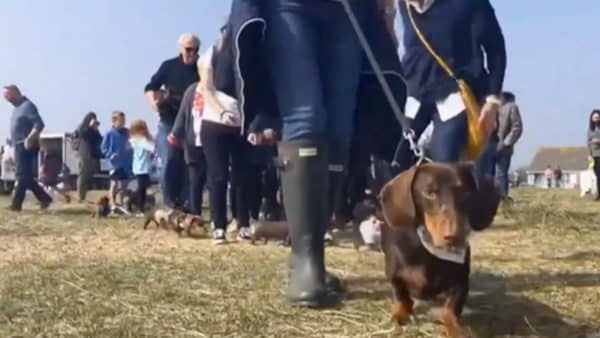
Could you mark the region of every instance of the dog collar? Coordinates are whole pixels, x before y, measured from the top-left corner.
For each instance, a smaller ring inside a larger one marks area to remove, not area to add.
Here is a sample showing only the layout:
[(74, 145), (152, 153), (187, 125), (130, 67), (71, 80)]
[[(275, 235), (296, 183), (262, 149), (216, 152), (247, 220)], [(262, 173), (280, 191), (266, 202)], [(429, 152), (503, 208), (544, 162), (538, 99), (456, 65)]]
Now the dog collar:
[(448, 261), (459, 264), (464, 264), (466, 260), (466, 256), (468, 247), (468, 243), (465, 247), (451, 248), (440, 248), (436, 247), (431, 243), (431, 239), (426, 227), (422, 225), (417, 228), (417, 233), (421, 243), (426, 250), (431, 254), (436, 257), (442, 260)]

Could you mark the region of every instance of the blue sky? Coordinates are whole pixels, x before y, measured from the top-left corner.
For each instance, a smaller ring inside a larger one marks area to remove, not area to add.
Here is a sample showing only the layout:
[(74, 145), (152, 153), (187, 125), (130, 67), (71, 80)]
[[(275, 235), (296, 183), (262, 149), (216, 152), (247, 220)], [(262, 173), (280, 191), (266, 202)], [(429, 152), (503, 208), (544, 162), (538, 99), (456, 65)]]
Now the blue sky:
[[(229, 7), (229, 0), (130, 0), (126, 1), (108, 0), (0, 0), (0, 84), (15, 83), (37, 104), (47, 123), (47, 130), (51, 132), (73, 130), (85, 112), (92, 110), (99, 114), (106, 127), (110, 110), (122, 109), (132, 118), (145, 118), (151, 123), (155, 118), (143, 98), (143, 87), (162, 60), (176, 55), (176, 40), (180, 33), (189, 31), (199, 34), (205, 46), (213, 41)], [(505, 33), (509, 57), (506, 88), (515, 92), (524, 116), (525, 133), (517, 151), (515, 165), (527, 164), (538, 146), (584, 145), (587, 114), (595, 107), (600, 107), (600, 48), (597, 19), (600, 9), (600, 0), (561, 1), (555, 0), (492, 0)], [(6, 102), (0, 102), (0, 137), (6, 137), (11, 107)]]

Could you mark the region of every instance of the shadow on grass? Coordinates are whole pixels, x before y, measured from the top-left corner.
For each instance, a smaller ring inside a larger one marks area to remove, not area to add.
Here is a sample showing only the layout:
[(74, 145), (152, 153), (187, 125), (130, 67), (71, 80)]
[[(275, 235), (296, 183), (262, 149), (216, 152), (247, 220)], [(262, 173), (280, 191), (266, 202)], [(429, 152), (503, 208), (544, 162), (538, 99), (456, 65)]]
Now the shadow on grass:
[(390, 284), (382, 277), (352, 277), (344, 279), (344, 282), (347, 288), (348, 292), (346, 299), (351, 300), (359, 300), (363, 299), (374, 300), (383, 300), (391, 297), (391, 291)]
[[(552, 307), (521, 294), (526, 291), (551, 287), (583, 287), (596, 286), (600, 284), (600, 274), (571, 274), (567, 273), (559, 274), (526, 274), (506, 276), (484, 273), (476, 273), (471, 276), (471, 291), (466, 305), (472, 312), (463, 316), (463, 323), (474, 332), (476, 337), (535, 336), (549, 338), (584, 338), (591, 329), (573, 320), (569, 320)], [(346, 281), (349, 291), (348, 300), (366, 299), (376, 301), (387, 299), (391, 300), (391, 289), (389, 283), (383, 278), (354, 278)]]

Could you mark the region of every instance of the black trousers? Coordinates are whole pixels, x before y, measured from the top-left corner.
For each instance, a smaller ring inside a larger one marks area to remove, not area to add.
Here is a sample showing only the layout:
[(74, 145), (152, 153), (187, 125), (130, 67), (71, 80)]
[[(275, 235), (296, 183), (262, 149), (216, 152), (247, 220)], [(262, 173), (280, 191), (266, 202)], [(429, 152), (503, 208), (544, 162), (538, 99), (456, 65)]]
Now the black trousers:
[(136, 175), (137, 185), (137, 207), (139, 212), (145, 211), (145, 209), (147, 198), (147, 191), (150, 185), (151, 180), (148, 174), (142, 175)]
[(600, 198), (600, 157), (594, 157), (594, 171), (596, 178), (597, 193), (597, 197)]
[(204, 189), (206, 184), (206, 160), (202, 147), (194, 147), (189, 154), (189, 160), (187, 164), (189, 185), (189, 194), (188, 198), (190, 210), (192, 214), (199, 216), (202, 214), (203, 198)]
[(277, 193), (280, 187), (280, 183), (278, 175), (278, 169), (274, 162), (275, 153), (269, 162), (267, 167), (263, 173), (262, 177), (263, 183), (263, 195), (265, 202), (265, 207), (266, 211), (275, 211), (279, 206), (277, 199)]
[[(247, 171), (247, 183), (249, 198), (250, 217), (255, 220), (259, 220), (261, 208), (264, 202), (264, 214), (276, 212), (278, 207), (277, 196), (277, 192), (280, 186), (276, 167), (274, 161), (276, 154), (276, 148), (267, 146), (261, 146), (257, 147), (251, 147), (250, 154), (250, 161), (245, 168)], [(233, 217), (236, 218), (236, 204), (235, 200), (236, 192), (236, 179), (234, 175), (232, 178), (232, 185), (229, 195), (229, 200)]]
[(206, 162), (207, 178), (211, 215), (215, 228), (226, 230), (227, 220), (227, 189), (231, 176), (235, 177), (234, 191), (235, 197), (235, 215), (240, 226), (249, 227), (249, 213), (248, 172), (247, 168), (251, 146), (240, 134), (240, 129), (208, 121), (203, 121), (201, 136)]

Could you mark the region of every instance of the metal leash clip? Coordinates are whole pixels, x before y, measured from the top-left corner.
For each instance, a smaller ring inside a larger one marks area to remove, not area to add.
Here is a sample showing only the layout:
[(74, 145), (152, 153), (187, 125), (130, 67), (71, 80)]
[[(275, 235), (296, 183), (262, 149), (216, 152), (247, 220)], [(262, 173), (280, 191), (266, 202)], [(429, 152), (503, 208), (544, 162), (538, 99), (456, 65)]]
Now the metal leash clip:
[(414, 131), (415, 130), (409, 129), (409, 131), (403, 133), (404, 139), (408, 141), (411, 150), (417, 159), (416, 164), (414, 165), (418, 166), (424, 163), (425, 161), (426, 163), (433, 162), (429, 158), (425, 156), (425, 153), (422, 147), (417, 144), (416, 139), (416, 135)]

